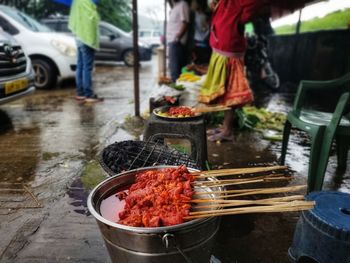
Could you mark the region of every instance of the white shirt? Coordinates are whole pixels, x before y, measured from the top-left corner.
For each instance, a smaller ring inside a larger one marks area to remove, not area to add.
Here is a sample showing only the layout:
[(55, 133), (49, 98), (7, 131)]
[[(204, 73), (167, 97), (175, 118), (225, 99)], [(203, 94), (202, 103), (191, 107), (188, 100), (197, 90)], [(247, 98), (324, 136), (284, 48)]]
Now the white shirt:
[(203, 13), (195, 12), (195, 28), (194, 39), (198, 41), (203, 41), (207, 39), (209, 35), (209, 26), (207, 22), (207, 16)]
[[(180, 1), (176, 3), (175, 4), (171, 10), (170, 13), (169, 19), (167, 25), (167, 30), (166, 35), (168, 44), (169, 43), (174, 42), (176, 38), (176, 36), (180, 31), (184, 22), (188, 23), (189, 22), (189, 18), (190, 12), (189, 5), (184, 1)], [(185, 44), (187, 40), (187, 32), (181, 37), (180, 42), (183, 44)]]

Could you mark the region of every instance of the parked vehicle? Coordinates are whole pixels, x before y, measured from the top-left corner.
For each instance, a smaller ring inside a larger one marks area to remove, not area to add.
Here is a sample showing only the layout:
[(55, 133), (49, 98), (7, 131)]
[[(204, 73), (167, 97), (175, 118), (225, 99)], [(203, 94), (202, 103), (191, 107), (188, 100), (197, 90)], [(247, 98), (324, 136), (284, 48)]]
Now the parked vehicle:
[(259, 82), (264, 84), (273, 90), (278, 90), (280, 85), (279, 77), (272, 67), (269, 61), (268, 54), (268, 46), (267, 39), (262, 35), (256, 35), (254, 34), (247, 37), (247, 42), (248, 46), (247, 50), (245, 54), (245, 63), (247, 71), (247, 77), (250, 82), (253, 83)]
[(152, 29), (139, 29), (139, 34), (138, 32), (139, 38), (139, 40), (148, 45), (153, 49), (161, 45), (161, 40), (162, 34), (160, 30)]
[(16, 99), (18, 99), (33, 92), (35, 90), (34, 83), (34, 74), (31, 63), (30, 59), (26, 56), (21, 47), (12, 37), (0, 29), (0, 105)]
[(35, 74), (35, 86), (39, 89), (44, 89), (54, 87), (59, 77), (62, 79), (74, 77), (76, 66), (76, 45), (74, 37), (63, 34), (51, 31), (51, 29), (25, 14), (11, 7), (0, 5), (0, 25), (3, 29), (5, 31), (14, 37), (22, 47), (25, 53), (31, 58)]
[[(101, 21), (99, 26), (100, 32), (100, 48), (95, 54), (95, 60), (98, 61), (112, 61), (110, 62), (122, 61), (128, 66), (134, 66), (133, 46), (133, 42), (132, 35), (129, 34), (109, 23)], [(53, 17), (51, 18), (43, 19), (42, 22), (52, 29), (58, 32), (65, 32), (71, 34), (70, 30), (68, 28), (68, 21), (67, 17)], [(140, 61), (147, 61), (151, 60), (152, 52), (151, 48), (147, 45), (139, 42), (139, 49)]]

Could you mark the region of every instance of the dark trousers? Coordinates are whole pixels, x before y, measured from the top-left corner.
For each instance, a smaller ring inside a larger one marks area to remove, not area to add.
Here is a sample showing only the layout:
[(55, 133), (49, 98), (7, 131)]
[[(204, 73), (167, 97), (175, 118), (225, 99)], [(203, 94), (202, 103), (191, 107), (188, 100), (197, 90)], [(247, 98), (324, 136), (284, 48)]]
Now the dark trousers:
[(169, 65), (170, 75), (173, 82), (175, 82), (178, 77), (180, 76), (182, 67), (186, 66), (186, 53), (185, 46), (179, 42), (172, 42), (168, 44), (169, 48)]
[(94, 64), (94, 60), (95, 50), (92, 48), (86, 45), (81, 42), (78, 42), (77, 45), (78, 46), (77, 53), (77, 63), (76, 76), (77, 94), (78, 96), (82, 96), (89, 97), (93, 96), (92, 83), (92, 72)]

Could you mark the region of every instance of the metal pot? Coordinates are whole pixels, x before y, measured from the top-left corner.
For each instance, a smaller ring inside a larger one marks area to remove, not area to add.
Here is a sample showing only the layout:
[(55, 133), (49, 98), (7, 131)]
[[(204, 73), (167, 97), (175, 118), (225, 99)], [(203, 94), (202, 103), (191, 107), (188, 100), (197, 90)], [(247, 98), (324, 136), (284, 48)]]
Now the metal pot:
[[(112, 262), (124, 263), (125, 262), (150, 263), (162, 263), (167, 262), (171, 263), (182, 262), (209, 262), (214, 238), (219, 229), (220, 217), (215, 217), (193, 220), (177, 225), (165, 227), (144, 228), (138, 227), (132, 227), (112, 222), (102, 217), (100, 211), (100, 205), (103, 200), (115, 193), (121, 188), (134, 183), (135, 174), (145, 170), (157, 170), (165, 168), (170, 168), (176, 166), (158, 166), (156, 167), (147, 167), (122, 173), (105, 180), (93, 189), (88, 198), (88, 207), (91, 213), (96, 219), (111, 258)], [(204, 197), (214, 199), (218, 197), (213, 194), (209, 194)], [(209, 192), (218, 189), (201, 188), (199, 189)]]

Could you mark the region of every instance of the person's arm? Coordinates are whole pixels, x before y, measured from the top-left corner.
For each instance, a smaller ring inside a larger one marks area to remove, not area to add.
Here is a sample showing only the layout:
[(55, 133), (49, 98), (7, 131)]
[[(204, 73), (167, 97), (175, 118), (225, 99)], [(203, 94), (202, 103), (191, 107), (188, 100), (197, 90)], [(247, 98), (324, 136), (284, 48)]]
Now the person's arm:
[(180, 18), (182, 22), (181, 28), (180, 28), (179, 32), (177, 32), (175, 40), (176, 41), (178, 42), (184, 35), (187, 32), (188, 28), (189, 18), (190, 12), (189, 7), (187, 3), (183, 2), (181, 6)]
[(180, 30), (179, 31), (176, 35), (175, 41), (178, 41), (176, 42), (180, 41), (180, 40), (184, 35), (187, 31), (188, 27), (188, 23), (184, 21), (182, 21), (182, 25)]
[(220, 0), (212, 0), (209, 5), (209, 7), (211, 11), (215, 11), (218, 5), (219, 1)]

